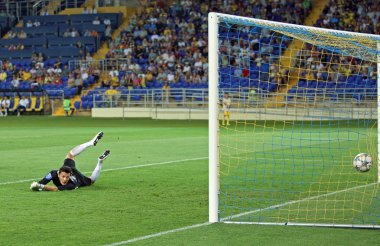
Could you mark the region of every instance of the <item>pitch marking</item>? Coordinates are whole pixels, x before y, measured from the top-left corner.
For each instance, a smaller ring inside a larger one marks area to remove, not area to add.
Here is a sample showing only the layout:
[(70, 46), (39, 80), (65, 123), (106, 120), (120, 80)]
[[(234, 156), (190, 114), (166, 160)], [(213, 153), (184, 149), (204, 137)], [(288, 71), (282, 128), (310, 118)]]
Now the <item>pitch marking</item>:
[[(310, 200), (319, 199), (317, 198), (329, 196), (348, 191), (378, 184), (379, 183), (370, 183), (372, 184), (368, 184), (360, 186), (350, 188), (338, 191), (320, 195), (306, 198), (299, 200), (295, 200), (261, 209), (259, 209), (243, 213), (242, 213), (227, 217), (221, 219), (221, 222), (228, 223), (227, 220), (230, 219), (237, 218), (246, 215), (256, 213), (263, 211), (272, 209), (286, 206), (292, 204), (303, 202)], [(135, 238), (124, 241), (108, 244), (103, 246), (114, 246), (123, 245), (135, 242), (165, 235), (177, 232), (205, 226), (212, 224), (208, 222), (204, 223), (196, 224), (189, 226), (179, 228), (148, 235)]]
[[(201, 157), (197, 158), (194, 158), (178, 160), (162, 162), (145, 164), (130, 166), (117, 168), (107, 169), (103, 169), (102, 172), (114, 171), (121, 170), (139, 168), (153, 166), (164, 165), (168, 164), (179, 163), (188, 161), (192, 161), (203, 160), (208, 159), (208, 157)], [(20, 183), (28, 182), (38, 180), (41, 178), (34, 178), (32, 179), (19, 180), (17, 181), (12, 181), (0, 183), (0, 185), (4, 185)], [(83, 172), (86, 173), (91, 173), (91, 171), (87, 171), (89, 172)]]

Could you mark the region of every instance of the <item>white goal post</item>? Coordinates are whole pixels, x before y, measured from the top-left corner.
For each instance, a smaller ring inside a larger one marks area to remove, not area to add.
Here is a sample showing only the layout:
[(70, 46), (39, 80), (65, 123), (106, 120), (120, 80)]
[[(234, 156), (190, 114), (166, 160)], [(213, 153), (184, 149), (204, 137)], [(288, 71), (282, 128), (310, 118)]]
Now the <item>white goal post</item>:
[[(209, 222), (340, 227), (380, 228), (380, 132), (377, 124), (380, 119), (380, 35), (364, 34), (283, 23), (210, 12), (208, 18), (209, 114)], [(352, 161), (356, 153), (367, 152), (373, 156), (374, 163), (370, 171), (362, 173), (353, 170)], [(225, 93), (231, 95), (231, 126), (222, 126), (221, 120), (224, 116), (220, 108), (221, 99)]]

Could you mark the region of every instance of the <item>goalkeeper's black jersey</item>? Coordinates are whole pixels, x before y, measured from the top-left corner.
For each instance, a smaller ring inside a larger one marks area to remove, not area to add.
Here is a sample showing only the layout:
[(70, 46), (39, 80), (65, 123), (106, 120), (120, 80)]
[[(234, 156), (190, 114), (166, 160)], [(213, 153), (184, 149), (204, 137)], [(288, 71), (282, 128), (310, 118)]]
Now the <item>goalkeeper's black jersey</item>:
[(85, 176), (75, 169), (73, 169), (73, 172), (67, 184), (66, 185), (62, 185), (59, 179), (58, 174), (58, 170), (53, 170), (47, 174), (44, 178), (39, 181), (40, 184), (44, 184), (44, 185), (50, 182), (51, 181), (57, 186), (58, 190), (62, 191), (63, 190), (72, 190), (78, 188), (82, 186), (86, 186), (91, 185), (91, 179)]

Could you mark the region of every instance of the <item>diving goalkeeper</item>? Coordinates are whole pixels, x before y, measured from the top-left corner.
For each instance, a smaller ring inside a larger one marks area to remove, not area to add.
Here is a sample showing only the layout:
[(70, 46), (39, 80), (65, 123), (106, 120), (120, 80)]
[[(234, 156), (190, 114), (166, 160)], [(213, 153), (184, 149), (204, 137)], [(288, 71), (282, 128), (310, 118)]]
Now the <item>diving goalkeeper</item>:
[[(110, 151), (107, 150), (98, 158), (98, 162), (90, 177), (87, 177), (80, 172), (76, 167), (74, 157), (78, 155), (86, 149), (91, 146), (95, 146), (98, 142), (103, 136), (103, 132), (99, 132), (93, 139), (85, 143), (79, 145), (75, 147), (70, 151), (67, 154), (62, 167), (58, 170), (53, 170), (50, 172), (42, 179), (38, 182), (33, 182), (30, 187), (31, 190), (36, 191), (54, 191), (71, 190), (76, 189), (80, 187), (92, 185), (97, 179), (100, 174), (101, 169), (103, 161), (110, 155)], [(47, 185), (51, 180), (55, 186)]]

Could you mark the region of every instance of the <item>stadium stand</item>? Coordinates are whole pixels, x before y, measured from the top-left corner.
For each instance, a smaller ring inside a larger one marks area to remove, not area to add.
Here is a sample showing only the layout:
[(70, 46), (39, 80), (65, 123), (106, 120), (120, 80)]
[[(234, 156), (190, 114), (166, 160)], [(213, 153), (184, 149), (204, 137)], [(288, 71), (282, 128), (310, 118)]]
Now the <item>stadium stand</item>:
[[(346, 99), (354, 99), (359, 103), (364, 99), (374, 99), (377, 94), (376, 73), (368, 71), (367, 63), (353, 57), (349, 59), (342, 60), (339, 56), (325, 50), (322, 52), (311, 45), (307, 45), (299, 55), (297, 61), (303, 60), (308, 62), (296, 64), (302, 71), (298, 83), (292, 86), (288, 91), (287, 100), (292, 100), (295, 96), (308, 98), (308, 100), (314, 100), (316, 95), (330, 97), (332, 101), (344, 96)], [(343, 1), (329, 0), (328, 4), (325, 8), (316, 22), (315, 25), (319, 27), (349, 31), (376, 34), (380, 34), (380, 12), (377, 5), (372, 1), (367, 0), (361, 1)], [(314, 73), (305, 73), (310, 68)], [(326, 67), (327, 62), (329, 62), (333, 65)], [(359, 69), (361, 65), (364, 69)]]
[[(99, 14), (90, 14), (83, 18), (83, 15), (59, 15), (25, 16), (19, 24), (13, 27), (8, 25), (9, 33), (0, 40), (0, 48), (1, 70), (5, 72), (6, 79), (0, 85), (0, 97), (6, 95), (10, 97), (12, 102), (11, 113), (16, 108), (19, 97), (25, 94), (31, 100), (31, 107), (26, 111), (33, 112), (42, 112), (45, 103), (44, 94), (51, 99), (65, 97), (72, 98), (83, 88), (95, 83), (95, 78), (92, 73), (92, 69), (80, 70), (73, 68), (69, 69), (68, 65), (70, 60), (79, 60), (97, 51), (100, 46), (104, 36), (105, 24), (95, 25), (91, 22), (96, 18), (116, 28), (121, 24), (121, 13), (101, 13)], [(11, 80), (14, 74), (20, 80), (20, 87), (15, 91), (11, 86)], [(8, 18), (0, 17), (0, 24), (4, 30), (3, 23), (9, 23)], [(71, 73), (76, 80), (74, 84), (69, 84), (69, 76)], [(65, 29), (69, 29), (70, 33), (69, 37), (63, 37)], [(71, 36), (73, 29), (75, 29), (79, 35)], [(91, 35), (84, 35), (88, 29)], [(93, 36), (94, 32), (98, 32)]]
[[(207, 55), (207, 15), (208, 11), (227, 12), (233, 14), (273, 20), (301, 24), (310, 10), (310, 4), (301, 4), (308, 1), (294, 1), (289, 3), (261, 1), (252, 6), (248, 2), (234, 1), (230, 4), (215, 1), (211, 1), (209, 5), (199, 1), (183, 1), (169, 5), (163, 1), (145, 1), (141, 12), (131, 17), (128, 25), (118, 38), (114, 39), (111, 43), (106, 58), (110, 60), (126, 60), (118, 65), (119, 90), (124, 94), (128, 94), (129, 90), (133, 89), (133, 94), (138, 94), (132, 99), (139, 100), (139, 94), (147, 93), (145, 89), (161, 89), (166, 82), (171, 89), (171, 97), (178, 102), (184, 97), (175, 88), (207, 88), (208, 72)], [(223, 79), (232, 79), (229, 67), (233, 67), (233, 72), (250, 70), (250, 78), (237, 79), (235, 84), (236, 88), (240, 86), (247, 87), (251, 78), (251, 82), (263, 91), (268, 92), (276, 91), (277, 87), (274, 82), (269, 88), (267, 83), (259, 83), (259, 74), (269, 74), (269, 67), (267, 57), (263, 57), (262, 65), (252, 64), (236, 64), (232, 60), (221, 72)], [(278, 57), (289, 43), (269, 36), (261, 42), (275, 47), (268, 53), (268, 57)], [(228, 34), (231, 40), (241, 35), (249, 35), (243, 31), (237, 30)], [(259, 46), (251, 46), (246, 43), (241, 45), (249, 52), (253, 52)], [(233, 41), (225, 46), (237, 46), (237, 42)], [(148, 82), (147, 77), (148, 72), (152, 78)], [(228, 35), (222, 31), (221, 35)], [(290, 16), (292, 12), (297, 14)]]
[[(207, 13), (213, 11), (297, 24), (303, 24), (312, 8), (311, 1), (305, 0), (283, 1), (255, 1), (254, 5), (247, 1), (211, 1), (207, 4), (200, 0), (192, 1), (167, 2), (159, 1), (141, 1), (142, 5), (139, 12), (130, 16), (128, 24), (119, 35), (108, 42), (108, 51), (105, 55), (105, 62), (111, 67), (116, 66), (118, 74), (112, 82), (107, 69), (100, 75), (94, 72), (94, 68), (87, 68), (88, 77), (83, 80), (84, 88), (99, 81), (99, 87), (84, 94), (73, 105), (78, 109), (88, 109), (94, 106), (93, 99), (96, 95), (101, 95), (112, 83), (124, 95), (134, 94), (133, 100), (137, 101), (151, 89), (160, 89), (167, 83), (171, 89), (172, 99), (179, 101), (185, 96), (192, 96), (192, 89), (207, 88), (208, 73), (207, 24)], [(48, 72), (49, 66), (53, 66), (60, 59), (60, 70), (72, 60), (84, 60), (88, 52), (92, 54), (98, 51), (105, 39), (106, 26), (103, 22), (109, 20), (113, 31), (122, 24), (122, 15), (118, 13), (99, 13), (95, 14), (71, 14), (23, 17), (23, 26), (12, 27), (11, 32), (16, 33), (25, 32), (28, 38), (0, 39), (0, 60), (9, 60), (19, 69), (38, 70), (32, 56), (40, 52), (43, 57), (43, 82)], [(226, 33), (222, 30), (220, 35), (228, 36), (230, 41), (221, 45), (222, 59), (221, 78), (235, 81), (235, 87), (253, 86), (265, 93), (277, 92), (280, 83), (275, 76), (272, 83), (261, 83), (262, 76), (269, 76), (273, 71), (285, 75), (289, 72), (277, 67), (272, 69), (269, 65), (269, 59), (278, 59), (291, 42), (269, 34), (260, 39), (260, 44), (267, 48), (266, 56), (251, 58), (254, 62), (239, 62), (225, 58), (231, 47), (234, 56), (238, 56), (241, 47), (246, 53), (253, 53), (262, 47), (242, 42), (241, 44), (234, 41), (236, 37), (250, 35), (244, 29)], [(335, 0), (331, 0), (317, 21), (315, 26), (373, 33), (379, 33), (380, 27), (379, 20), (380, 16), (375, 4), (368, 0), (350, 3)], [(310, 88), (328, 88), (336, 78), (326, 75), (334, 73), (323, 70), (309, 78), (303, 73), (294, 86), (289, 88), (289, 98), (301, 90), (306, 91)], [(68, 74), (62, 76), (62, 85), (57, 85), (47, 82), (41, 86), (53, 98), (59, 98), (63, 95), (73, 98), (78, 91), (70, 83)], [(349, 74), (350, 84), (356, 88), (351, 94), (359, 98), (358, 93), (363, 89), (360, 81), (367, 80), (373, 84), (373, 78), (364, 78), (360, 72)], [(8, 50), (9, 45), (22, 44), (23, 50)], [(4, 25), (9, 22), (9, 17), (0, 17), (0, 25), (3, 31)], [(82, 71), (76, 67), (70, 69), (69, 73), (82, 76)], [(188, 88), (188, 93), (184, 96), (176, 91), (181, 88)], [(310, 56), (310, 50), (314, 47), (308, 46), (305, 50), (304, 56)], [(27, 27), (26, 23), (39, 22), (39, 26)], [(36, 82), (40, 76), (32, 75), (30, 83)], [(84, 36), (94, 30), (98, 36)], [(99, 24), (92, 24), (95, 19), (99, 19)], [(80, 35), (72, 34), (75, 29)], [(12, 74), (11, 70), (6, 68), (7, 73)], [(299, 64), (306, 68), (307, 64)], [(163, 99), (160, 93), (157, 97)]]

